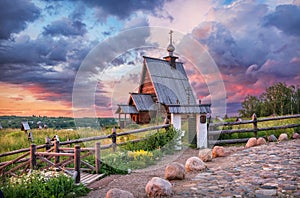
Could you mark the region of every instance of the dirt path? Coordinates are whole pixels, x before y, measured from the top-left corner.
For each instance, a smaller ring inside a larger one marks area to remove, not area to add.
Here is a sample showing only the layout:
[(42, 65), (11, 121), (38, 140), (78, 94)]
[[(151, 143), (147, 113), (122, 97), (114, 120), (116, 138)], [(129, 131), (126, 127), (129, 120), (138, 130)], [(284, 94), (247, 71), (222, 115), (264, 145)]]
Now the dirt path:
[[(300, 197), (300, 175), (299, 171), (300, 163), (300, 140), (290, 140), (292, 141), (277, 143), (272, 143), (247, 149), (240, 146), (230, 147), (225, 147), (226, 157), (216, 158), (211, 162), (207, 162), (208, 171), (201, 173), (198, 172), (186, 173), (186, 178), (182, 180), (171, 181), (173, 188), (173, 192), (172, 197), (201, 197), (205, 196), (212, 197), (270, 197), (274, 196), (287, 197), (287, 196), (296, 197)], [(112, 188), (117, 188), (129, 191), (136, 197), (146, 197), (145, 188), (148, 181), (153, 177), (159, 177), (164, 178), (164, 171), (167, 164), (174, 161), (184, 164), (186, 160), (190, 157), (198, 155), (198, 150), (189, 148), (172, 156), (167, 156), (158, 164), (145, 169), (133, 171), (130, 175), (111, 175), (93, 183), (89, 187), (94, 189), (86, 197), (92, 198), (105, 197), (107, 191)]]

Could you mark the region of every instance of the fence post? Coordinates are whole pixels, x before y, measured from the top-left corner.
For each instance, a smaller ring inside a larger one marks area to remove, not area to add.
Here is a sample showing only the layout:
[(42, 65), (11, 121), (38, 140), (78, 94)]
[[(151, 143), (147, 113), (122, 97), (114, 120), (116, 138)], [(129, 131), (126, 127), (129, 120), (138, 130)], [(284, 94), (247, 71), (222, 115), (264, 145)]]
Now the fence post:
[(80, 145), (75, 145), (74, 150), (74, 169), (76, 177), (75, 178), (75, 183), (80, 183)]
[(36, 165), (36, 154), (35, 156), (36, 150), (36, 146), (35, 144), (31, 144), (30, 147), (30, 168), (31, 170), (35, 169)]
[(254, 134), (257, 139), (257, 117), (255, 113), (252, 115), (253, 126), (254, 130)]
[[(59, 141), (56, 140), (54, 143), (54, 151), (55, 153), (59, 153), (59, 145), (60, 147)], [(59, 156), (55, 156), (55, 164), (59, 163), (60, 159), (60, 157)]]
[(96, 173), (99, 174), (101, 167), (101, 161), (100, 146), (100, 142), (96, 142), (95, 145), (95, 163)]

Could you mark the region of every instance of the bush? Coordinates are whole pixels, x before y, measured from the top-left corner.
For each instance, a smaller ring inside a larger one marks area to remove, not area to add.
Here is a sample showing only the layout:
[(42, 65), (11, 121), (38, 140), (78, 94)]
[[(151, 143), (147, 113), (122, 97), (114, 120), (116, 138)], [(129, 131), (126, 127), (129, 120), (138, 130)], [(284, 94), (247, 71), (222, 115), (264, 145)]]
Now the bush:
[(129, 142), (124, 145), (120, 147), (120, 151), (113, 153), (107, 155), (102, 158), (102, 164), (100, 172), (108, 174), (124, 174), (128, 173), (128, 169), (138, 169), (147, 167), (147, 166), (155, 164), (157, 160), (160, 160), (164, 153), (166, 154), (170, 154), (174, 152), (174, 147), (177, 137), (181, 133), (174, 129), (175, 128), (170, 128), (168, 131), (162, 130), (154, 134), (147, 136), (147, 138), (139, 142), (131, 143)]
[(29, 175), (25, 175), (19, 178), (12, 177), (7, 181), (3, 181), (0, 188), (3, 192), (5, 198), (13, 198), (17, 197), (32, 198), (41, 198), (56, 197), (60, 198), (65, 197), (77, 197), (86, 195), (90, 190), (82, 184), (76, 185), (73, 179), (63, 174), (59, 174), (51, 172), (43, 172), (35, 171)]
[(138, 142), (133, 143), (129, 142), (121, 147), (127, 150), (134, 151), (143, 150), (148, 151), (152, 151), (159, 148), (163, 147), (169, 143), (171, 143), (173, 147), (174, 146), (171, 142), (175, 140), (178, 137), (179, 133), (175, 128), (171, 127), (166, 131), (163, 129), (158, 132), (147, 137), (143, 140)]

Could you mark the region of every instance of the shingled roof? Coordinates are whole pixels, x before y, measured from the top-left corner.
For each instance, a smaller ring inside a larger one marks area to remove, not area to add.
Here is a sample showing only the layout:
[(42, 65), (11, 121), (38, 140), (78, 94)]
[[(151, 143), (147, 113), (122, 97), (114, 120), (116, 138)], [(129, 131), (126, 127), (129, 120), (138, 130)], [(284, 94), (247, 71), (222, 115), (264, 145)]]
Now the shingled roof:
[[(171, 67), (168, 61), (160, 59), (152, 58), (144, 56), (145, 62), (144, 61), (143, 72), (145, 76), (147, 71), (153, 84), (159, 103), (167, 105), (172, 104), (197, 104), (195, 99), (187, 76), (182, 63), (180, 62), (176, 62), (176, 67)], [(145, 83), (143, 77), (141, 81), (141, 87)]]
[(115, 113), (120, 114), (138, 114), (138, 112), (135, 106), (130, 105), (126, 105), (120, 104), (119, 103), (118, 108)]
[(155, 102), (153, 100), (152, 96), (149, 94), (145, 94), (131, 93), (131, 97), (134, 103), (137, 110), (138, 111), (143, 111), (156, 110), (155, 106)]

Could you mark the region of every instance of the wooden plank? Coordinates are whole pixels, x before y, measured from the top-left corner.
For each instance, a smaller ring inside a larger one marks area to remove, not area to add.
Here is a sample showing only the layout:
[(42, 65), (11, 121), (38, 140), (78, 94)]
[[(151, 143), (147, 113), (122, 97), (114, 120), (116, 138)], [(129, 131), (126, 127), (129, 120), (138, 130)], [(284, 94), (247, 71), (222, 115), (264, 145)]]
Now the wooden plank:
[(90, 169), (91, 169), (91, 171), (95, 170), (95, 167), (86, 162), (82, 160), (80, 160), (81, 163), (86, 166)]
[(4, 165), (0, 167), (0, 171), (4, 168), (14, 163), (28, 155), (29, 155), (29, 152), (26, 152), (26, 153), (22, 155), (11, 161), (10, 161)]
[(299, 127), (300, 125), (300, 124), (291, 124), (289, 125), (277, 126), (262, 128), (258, 128), (257, 131), (261, 131), (272, 130), (283, 129), (290, 128)]
[(209, 131), (208, 134), (210, 136), (224, 134), (240, 133), (251, 132), (255, 132), (255, 130), (253, 129), (238, 129), (234, 130), (223, 130), (213, 131)]
[(36, 155), (43, 156), (67, 156), (72, 157), (75, 155), (72, 153), (55, 153), (51, 152), (53, 153), (43, 152), (36, 152)]
[(17, 166), (12, 169), (11, 169), (3, 174), (4, 175), (10, 174), (11, 173), (16, 170), (22, 167), (23, 166), (28, 165), (26, 164), (30, 164), (30, 161), (27, 161)]
[(281, 116), (274, 117), (268, 118), (266, 118), (258, 119), (257, 122), (262, 122), (266, 121), (279, 120), (285, 119), (296, 118), (300, 118), (300, 114), (294, 114), (296, 115)]
[(291, 124), (289, 125), (277, 126), (261, 128), (257, 128), (256, 130), (254, 129), (242, 129), (230, 130), (226, 130), (210, 131), (208, 132), (210, 136), (224, 134), (241, 133), (249, 132), (262, 131), (273, 130), (282, 129), (298, 127), (300, 126), (300, 124)]
[[(17, 163), (21, 163), (29, 160), (31, 158), (23, 158), (14, 163), (16, 164)], [(10, 161), (1, 162), (0, 165), (1, 166), (6, 164), (14, 160), (10, 160)]]
[[(23, 148), (25, 149), (21, 149), (8, 152), (0, 154), (0, 158), (1, 157), (7, 156), (20, 153), (25, 152), (29, 152), (30, 150), (30, 148)], [(46, 145), (40, 145), (35, 148), (38, 149), (46, 147)]]
[(73, 173), (60, 166), (58, 166), (54, 163), (45, 158), (41, 156), (38, 157), (38, 158), (43, 161), (50, 164), (51, 165), (56, 167), (60, 169), (71, 176), (73, 176)]
[(83, 173), (82, 171), (81, 176), (81, 180), (79, 181), (85, 185), (87, 185), (103, 177), (105, 174), (93, 174)]
[(218, 140), (209, 140), (209, 144), (212, 145), (228, 144), (243, 143), (247, 142), (249, 138), (245, 138), (241, 139), (234, 139)]
[(133, 130), (127, 132), (117, 133), (117, 136), (121, 136), (126, 135), (137, 133), (144, 132), (152, 130), (154, 130), (168, 127), (171, 125), (169, 124), (163, 124), (165, 125), (154, 126), (146, 128), (139, 129)]

